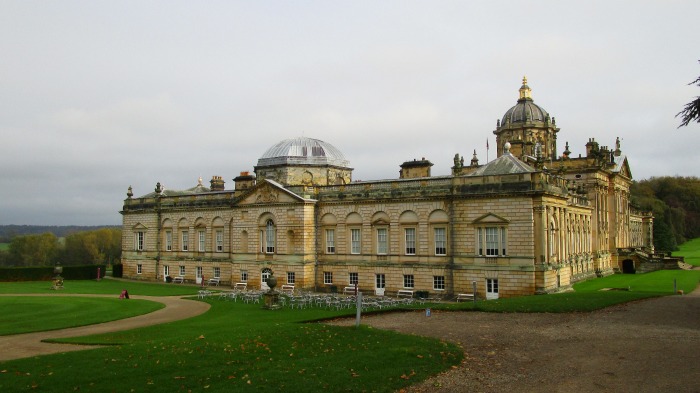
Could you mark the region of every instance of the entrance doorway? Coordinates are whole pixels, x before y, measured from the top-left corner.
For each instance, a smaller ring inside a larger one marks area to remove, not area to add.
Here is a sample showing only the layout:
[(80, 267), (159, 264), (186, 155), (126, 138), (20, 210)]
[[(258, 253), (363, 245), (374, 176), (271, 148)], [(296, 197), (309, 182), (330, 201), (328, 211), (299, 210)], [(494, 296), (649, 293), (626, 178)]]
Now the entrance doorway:
[(628, 274), (634, 274), (636, 273), (636, 269), (634, 264), (634, 260), (627, 259), (622, 261), (622, 269), (623, 273)]
[(263, 268), (261, 274), (261, 290), (268, 290), (270, 289), (267, 283), (267, 279), (271, 277), (272, 275), (272, 270), (269, 268)]
[(498, 299), (499, 296), (498, 279), (487, 279), (486, 282), (486, 299), (489, 300)]

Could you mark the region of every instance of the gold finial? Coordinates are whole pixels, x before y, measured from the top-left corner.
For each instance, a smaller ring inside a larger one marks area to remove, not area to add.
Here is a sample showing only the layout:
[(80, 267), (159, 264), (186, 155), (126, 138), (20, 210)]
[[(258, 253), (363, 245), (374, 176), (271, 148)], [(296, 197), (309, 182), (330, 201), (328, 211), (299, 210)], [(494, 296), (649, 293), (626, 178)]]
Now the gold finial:
[(198, 185), (201, 186), (203, 185), (203, 180), (201, 176), (199, 176), (198, 181)]
[(527, 84), (527, 78), (528, 77), (524, 76), (522, 82), (523, 83), (520, 89), (519, 90), (520, 95), (519, 99), (531, 99), (531, 90), (529, 86)]

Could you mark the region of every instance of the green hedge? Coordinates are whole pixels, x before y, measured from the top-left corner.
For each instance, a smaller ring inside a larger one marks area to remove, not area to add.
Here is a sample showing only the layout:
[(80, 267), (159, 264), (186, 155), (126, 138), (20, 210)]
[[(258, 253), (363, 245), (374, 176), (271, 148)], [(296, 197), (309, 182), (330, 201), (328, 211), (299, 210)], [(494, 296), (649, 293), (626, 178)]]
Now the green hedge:
[[(39, 281), (50, 280), (55, 276), (53, 266), (45, 267), (27, 267), (5, 268), (0, 268), (0, 281)], [(76, 280), (97, 279), (98, 267), (100, 271), (100, 278), (105, 277), (106, 265), (102, 264), (96, 264), (94, 265), (72, 266), (63, 266), (63, 271), (61, 275), (64, 279)]]

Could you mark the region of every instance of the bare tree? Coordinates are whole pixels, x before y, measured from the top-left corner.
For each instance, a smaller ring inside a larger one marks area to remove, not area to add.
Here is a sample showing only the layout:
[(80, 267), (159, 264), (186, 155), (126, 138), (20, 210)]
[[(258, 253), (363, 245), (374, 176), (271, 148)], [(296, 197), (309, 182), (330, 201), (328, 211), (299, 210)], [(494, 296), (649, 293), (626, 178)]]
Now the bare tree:
[[(676, 117), (681, 117), (681, 124), (677, 127), (687, 126), (690, 122), (694, 120), (700, 124), (700, 95), (692, 101), (685, 105), (684, 109), (677, 114)], [(700, 76), (697, 79), (687, 85), (696, 85), (700, 87)]]

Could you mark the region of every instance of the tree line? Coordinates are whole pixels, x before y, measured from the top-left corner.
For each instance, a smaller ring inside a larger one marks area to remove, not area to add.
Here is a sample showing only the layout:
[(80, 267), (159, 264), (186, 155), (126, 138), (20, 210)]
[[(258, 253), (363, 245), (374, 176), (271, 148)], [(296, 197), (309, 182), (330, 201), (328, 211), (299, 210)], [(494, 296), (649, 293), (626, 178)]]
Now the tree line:
[(700, 237), (700, 180), (696, 177), (652, 177), (652, 178), (633, 183), (631, 190), (632, 203), (639, 208), (646, 211), (652, 211), (654, 215), (654, 226), (653, 230), (655, 250), (668, 252), (678, 250), (678, 245), (690, 239)]
[(102, 228), (94, 230), (75, 232), (60, 238), (51, 232), (15, 236), (10, 240), (8, 250), (0, 250), (0, 266), (7, 267), (19, 267), (50, 266), (58, 263), (65, 265), (108, 264), (118, 261), (121, 257), (121, 229), (115, 228)]

